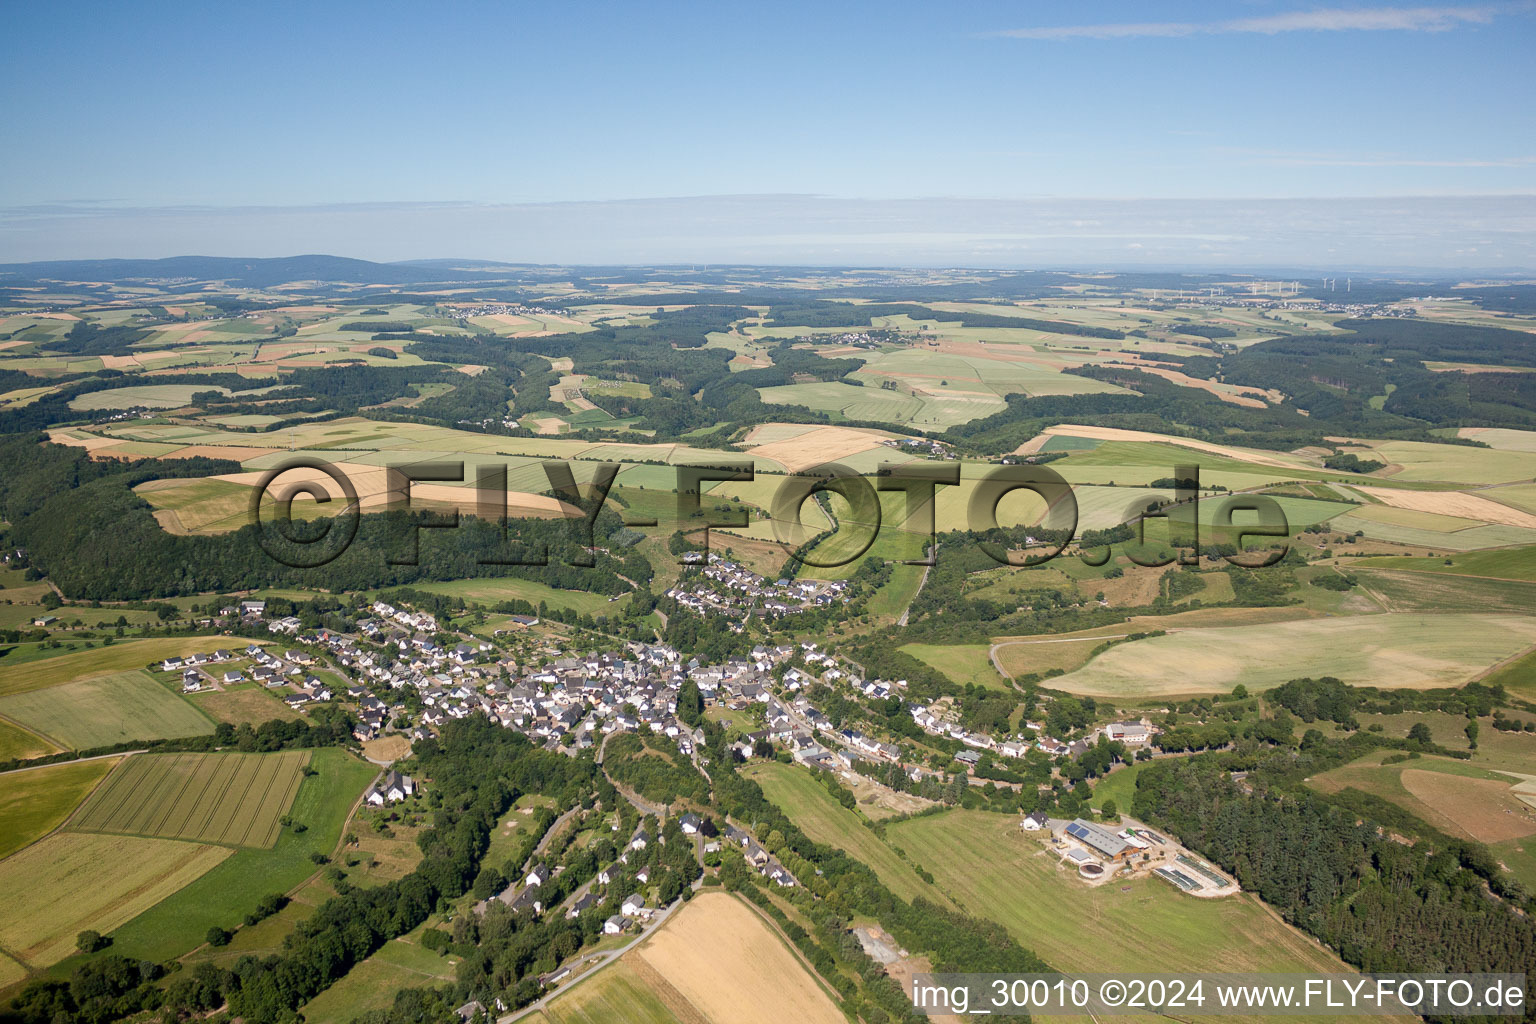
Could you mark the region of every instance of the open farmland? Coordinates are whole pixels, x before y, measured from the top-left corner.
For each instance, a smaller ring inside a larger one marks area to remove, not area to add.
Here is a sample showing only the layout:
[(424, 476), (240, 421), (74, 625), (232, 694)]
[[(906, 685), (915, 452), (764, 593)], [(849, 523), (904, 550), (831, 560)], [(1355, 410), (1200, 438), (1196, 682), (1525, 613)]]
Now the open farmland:
[(57, 764), (5, 775), (0, 791), (0, 858), (4, 858), (50, 832), (64, 821), (86, 795), (96, 787), (118, 761), (112, 757)]
[(1359, 451), (1360, 458), (1384, 461), (1389, 467), (1380, 473), (1395, 482), (1483, 485), (1527, 481), (1536, 476), (1536, 452), (1487, 449), (1412, 441), (1387, 441), (1369, 444), (1369, 451)]
[(1307, 784), (1324, 793), (1334, 793), (1350, 787), (1393, 802), (1438, 829), (1452, 835), (1487, 844), (1536, 835), (1536, 809), (1521, 800), (1515, 788), (1523, 781), (1465, 762), (1436, 757), (1423, 757), (1391, 764), (1381, 763), (1387, 752), (1377, 750), (1356, 761), (1311, 778)]
[[(648, 983), (642, 972), (651, 976), (656, 972), (636, 968), (634, 959), (626, 957), (602, 968), (597, 974), (555, 997), (536, 1020), (551, 1024), (683, 1024), (697, 1024), (697, 1015), (677, 1016)], [(668, 996), (677, 1000), (671, 991)]]
[(142, 835), (242, 846), (271, 847), (279, 833), (279, 820), (289, 809), (310, 756), (306, 750), (270, 754), (214, 753), (144, 754), (129, 758), (86, 802), (70, 822), (74, 830)]
[(1363, 559), (1356, 563), (1361, 566), (1450, 575), (1459, 575), (1536, 582), (1536, 546), (1475, 551), (1434, 558), (1400, 557), (1378, 557)]
[(84, 651), (59, 653), (40, 657), (18, 664), (9, 660), (18, 657), (15, 651), (0, 661), (0, 697), (53, 686), (63, 683), (140, 668), (163, 659), (198, 652), (206, 653), (231, 646), (230, 638), (221, 636), (187, 636), (124, 641)]
[(858, 814), (842, 806), (801, 766), (768, 762), (745, 770), (743, 774), (759, 783), (766, 796), (812, 839), (841, 849), (873, 868), (885, 883), (901, 898), (909, 900), (921, 896), (934, 900), (938, 895), (917, 874), (915, 870), (863, 824)]
[(707, 891), (683, 906), (668, 923), (631, 954), (642, 977), (647, 967), (661, 977), (711, 1024), (780, 1024), (787, 1019), (802, 1024), (843, 1024), (845, 1018), (819, 982), (786, 943), (752, 908), (732, 895)]
[(37, 969), (59, 961), (73, 951), (76, 935), (87, 928), (106, 934), (208, 872), (231, 853), (230, 848), (143, 837), (57, 833), (0, 862), (0, 890), (8, 893), (6, 914), (0, 918), (0, 946), (24, 963)]
[(1047, 962), (1071, 970), (1073, 965), (1092, 964), (1097, 971), (1194, 972), (1346, 972), (1345, 965), (1310, 939), (1280, 921), (1254, 897), (1246, 894), (1222, 899), (1188, 898), (1160, 880), (1148, 878), (1094, 887), (1082, 883), (1045, 844), (1019, 830), (1017, 816), (954, 810), (889, 825), (889, 841), (932, 869), (940, 889), (949, 893), (967, 912), (997, 921)]
[(57, 752), (59, 748), (55, 744), (12, 722), (0, 719), (0, 761), (30, 759)]
[(34, 690), (0, 698), (0, 713), (70, 749), (85, 750), (129, 741), (202, 735), (213, 732), (213, 722), (183, 699), (140, 670), (90, 678), (41, 690)]
[(932, 391), (925, 389), (911, 393), (874, 387), (861, 387), (839, 381), (774, 386), (759, 389), (764, 403), (802, 405), (843, 419), (884, 422), (940, 430), (993, 414), (1006, 406), (992, 391), (969, 391), (937, 382)]
[(153, 408), (172, 409), (188, 405), (195, 393), (213, 391), (228, 394), (227, 389), (203, 385), (164, 384), (112, 389), (88, 393), (70, 401), (71, 408), (86, 411), (109, 409), (126, 409), (138, 406)]
[[(272, 848), (240, 847), (210, 871), (152, 905), (147, 904), (113, 933), (114, 949), (124, 955), (159, 960), (180, 956), (200, 944), (209, 926), (227, 926), (252, 910), (260, 899), (272, 893), (290, 891), (318, 872), (313, 854), (334, 855), (347, 818), (365, 788), (378, 774), (378, 768), (337, 747), (312, 750), (310, 766), (318, 773), (304, 778), (288, 812), (292, 821), (307, 826), (303, 833), (284, 827)], [(79, 838), (112, 839), (116, 836), (78, 834)], [(181, 841), (155, 840), (185, 846)]]
[(865, 365), (852, 375), (864, 381), (866, 387), (878, 387), (881, 381), (889, 381), (928, 393), (943, 393), (948, 387), (960, 392), (990, 393), (999, 397), (1013, 393), (1023, 393), (1035, 396), (1085, 394), (1127, 394), (1126, 389), (1094, 379), (1060, 372), (1061, 367), (1010, 359), (1008, 349), (997, 349), (998, 358), (936, 352), (914, 348), (903, 348), (868, 354)]
[(1170, 694), (1227, 692), (1240, 682), (1252, 690), (1266, 690), (1296, 677), (1332, 675), (1352, 684), (1415, 689), (1460, 685), (1485, 668), (1536, 643), (1536, 619), (1521, 616), (1388, 614), (1213, 628), (1192, 628), (1114, 646), (1077, 670), (1052, 680), (1052, 687), (1079, 694), (1128, 698)]
[(585, 614), (613, 614), (614, 609), (622, 607), (624, 595), (620, 595), (620, 601), (610, 602), (609, 596), (585, 591), (559, 589), (534, 581), (505, 577), (487, 577), (434, 583), (418, 584), (417, 590), (460, 598), (467, 602), (491, 605), (508, 600), (521, 600), (536, 606), (543, 603), (555, 608), (569, 609)]

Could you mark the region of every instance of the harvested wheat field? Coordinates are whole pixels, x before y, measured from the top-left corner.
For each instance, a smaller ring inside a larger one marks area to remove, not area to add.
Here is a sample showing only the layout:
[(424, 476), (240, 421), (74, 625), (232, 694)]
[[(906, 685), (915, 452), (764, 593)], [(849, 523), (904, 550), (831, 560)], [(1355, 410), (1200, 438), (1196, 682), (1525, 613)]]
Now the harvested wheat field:
[(1509, 783), (1495, 779), (1480, 779), (1434, 771), (1407, 769), (1400, 774), (1402, 785), (1414, 797), (1432, 809), (1474, 840), (1492, 843), (1536, 834), (1536, 813), (1515, 797)]
[(800, 1024), (843, 1024), (844, 1017), (830, 997), (779, 935), (751, 907), (725, 893), (705, 893), (688, 902), (659, 932), (631, 955), (656, 971), (708, 1020), (736, 1024), (779, 1024), (786, 1020)]
[[(1042, 436), (1065, 436), (1110, 441), (1134, 441), (1164, 443), (1244, 462), (1293, 470), (1307, 466), (1304, 461), (1294, 457), (1287, 459), (1276, 454), (1238, 448), (1187, 438), (1136, 430), (1071, 424), (1059, 424), (1044, 428)], [(1038, 446), (1033, 439), (1018, 449), (1017, 453), (1028, 454), (1025, 449), (1037, 450)]]
[(0, 886), (7, 894), (6, 914), (0, 917), (0, 944), (31, 967), (46, 967), (74, 952), (76, 935), (87, 928), (107, 934), (209, 871), (232, 852), (231, 848), (141, 837), (57, 833), (0, 862)]
[(755, 447), (752, 452), (755, 457), (766, 458), (781, 463), (787, 472), (792, 473), (881, 447), (881, 442), (894, 436), (864, 429), (830, 426), (823, 426), (783, 440), (768, 441)]
[(1536, 515), (1500, 503), (1479, 495), (1458, 491), (1416, 491), (1355, 485), (1353, 489), (1388, 506), (1482, 522), (1526, 528), (1536, 528)]

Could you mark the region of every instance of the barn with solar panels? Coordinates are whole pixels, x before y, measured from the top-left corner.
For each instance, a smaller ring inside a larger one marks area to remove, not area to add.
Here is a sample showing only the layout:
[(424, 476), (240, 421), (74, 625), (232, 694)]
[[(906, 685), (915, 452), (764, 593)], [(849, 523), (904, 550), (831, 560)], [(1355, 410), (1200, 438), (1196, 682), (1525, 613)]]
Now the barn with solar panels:
[(1121, 861), (1132, 850), (1128, 843), (1112, 832), (1098, 825), (1079, 818), (1074, 820), (1063, 829), (1064, 837), (1075, 840), (1103, 858), (1113, 861)]

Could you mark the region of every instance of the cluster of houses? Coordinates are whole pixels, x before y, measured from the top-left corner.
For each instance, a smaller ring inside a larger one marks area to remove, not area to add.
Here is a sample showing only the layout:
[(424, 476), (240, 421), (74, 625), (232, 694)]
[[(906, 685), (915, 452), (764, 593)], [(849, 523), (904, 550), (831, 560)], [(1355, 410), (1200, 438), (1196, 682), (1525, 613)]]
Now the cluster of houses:
[(484, 303), (475, 305), (460, 305), (452, 307), (453, 317), (464, 319), (481, 316), (554, 316), (568, 317), (571, 315), (569, 310), (516, 303)]
[(880, 441), (882, 445), (904, 451), (913, 452), (932, 459), (953, 460), (959, 457), (952, 448), (945, 443), (927, 438), (893, 438)]
[(909, 709), (914, 722), (928, 734), (956, 739), (972, 749), (959, 752), (955, 759), (971, 768), (978, 764), (983, 753), (989, 751), (1004, 757), (1023, 758), (1032, 747), (1053, 757), (1062, 756), (1077, 757), (1095, 746), (1100, 736), (1131, 746), (1142, 746), (1150, 741), (1157, 730), (1146, 720), (1109, 723), (1078, 739), (1068, 742), (1049, 736), (1043, 723), (1026, 721), (1020, 724), (1034, 736), (1031, 740), (1021, 736), (999, 740), (985, 733), (968, 730), (957, 722), (948, 720), (930, 706), (914, 704)]
[(217, 666), (231, 662), (235, 658), (228, 650), (218, 650), (211, 653), (195, 653), (180, 657), (172, 657), (162, 660), (161, 669), (167, 672), (181, 671), (183, 692), (196, 692), (204, 688), (205, 683), (216, 679), (223, 684), (233, 684), (245, 681), (243, 674), (237, 670), (218, 671)]
[(687, 574), (665, 594), (682, 606), (700, 614), (714, 612), (743, 619), (754, 612), (765, 618), (773, 618), (787, 614), (845, 603), (849, 600), (849, 584), (842, 580), (831, 581), (778, 579), (770, 581), (738, 563), (721, 559), (712, 552), (707, 563), (695, 574)]

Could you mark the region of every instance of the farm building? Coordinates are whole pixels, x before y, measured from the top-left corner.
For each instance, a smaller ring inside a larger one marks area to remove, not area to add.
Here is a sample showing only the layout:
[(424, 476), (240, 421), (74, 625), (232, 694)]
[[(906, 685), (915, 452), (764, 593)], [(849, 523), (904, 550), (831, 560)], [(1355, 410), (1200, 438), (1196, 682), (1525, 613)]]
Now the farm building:
[(1122, 860), (1131, 848), (1125, 841), (1110, 831), (1096, 824), (1079, 818), (1067, 825), (1063, 830), (1063, 836), (1077, 841), (1104, 858), (1114, 861)]
[(1044, 812), (1036, 811), (1026, 816), (1021, 822), (1021, 828), (1026, 831), (1039, 831), (1047, 825), (1048, 817)]
[(402, 801), (415, 792), (415, 783), (412, 778), (391, 770), (381, 782), (369, 788), (365, 795), (366, 802), (375, 806)]

